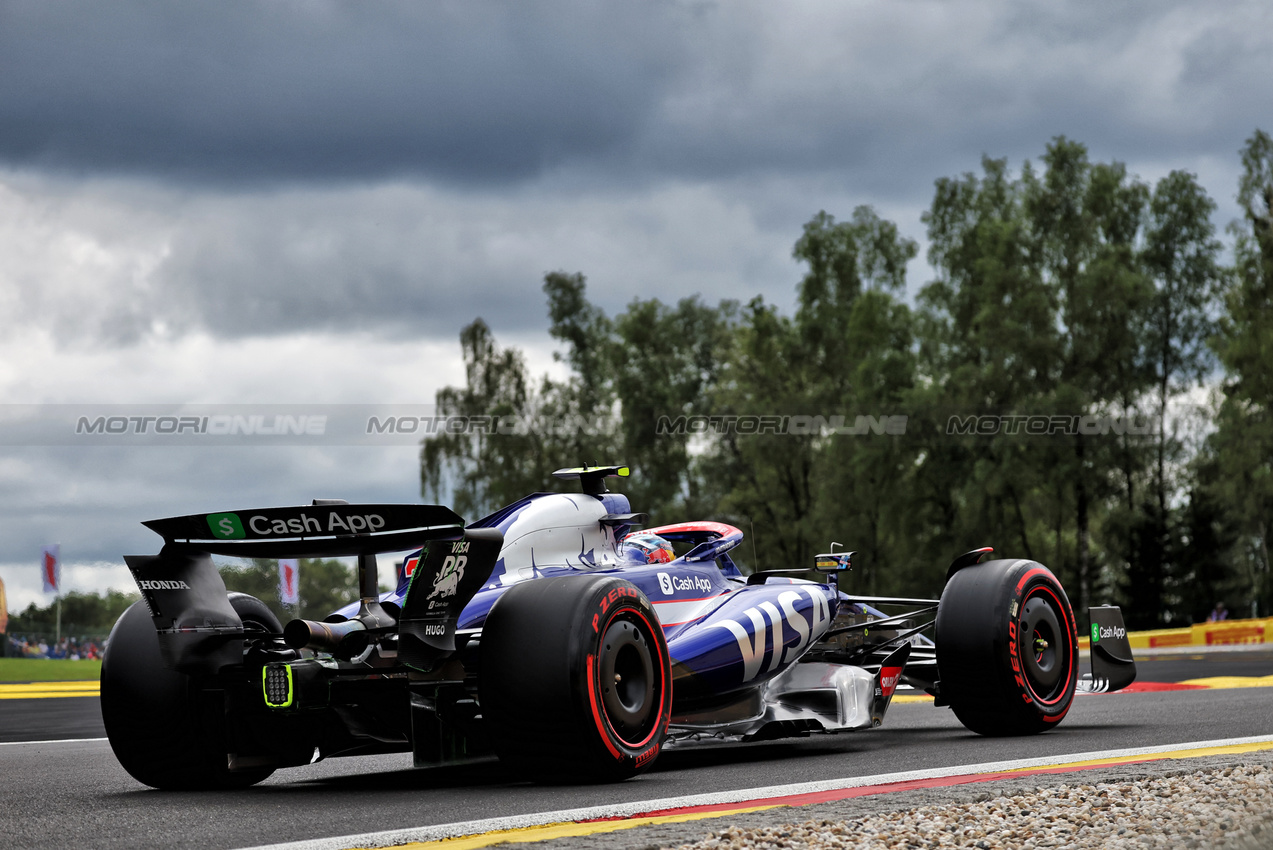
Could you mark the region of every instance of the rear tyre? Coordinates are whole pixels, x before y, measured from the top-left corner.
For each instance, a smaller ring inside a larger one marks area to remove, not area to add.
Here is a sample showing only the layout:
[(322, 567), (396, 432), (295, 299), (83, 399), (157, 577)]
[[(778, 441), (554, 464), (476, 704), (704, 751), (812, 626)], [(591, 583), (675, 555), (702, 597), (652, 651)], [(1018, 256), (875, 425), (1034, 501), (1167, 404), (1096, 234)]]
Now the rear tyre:
[(965, 728), (985, 736), (1033, 735), (1056, 726), (1070, 710), (1078, 674), (1077, 630), (1072, 609), (1059, 582), (1045, 566), (1029, 560), (997, 560), (961, 569), (950, 578), (941, 597), (936, 620), (936, 648), (941, 693)]
[(480, 702), (484, 722), (500, 760), (518, 773), (543, 781), (620, 781), (650, 767), (659, 753), (670, 719), (672, 688), (670, 659), (660, 624), (648, 599), (632, 583), (609, 576), (569, 576), (524, 582), (509, 589), (493, 607), (484, 624), (480, 641)]
[[(124, 612), (111, 631), (102, 665), (100, 699), (104, 724), (112, 750), (125, 770), (141, 783), (164, 790), (226, 789), (248, 787), (270, 776), (273, 768), (253, 768), (229, 772), (220, 731), (224, 723), (225, 699), (222, 691), (205, 690), (206, 681), (167, 668), (162, 659), (155, 627), (144, 602), (137, 602)], [(243, 593), (229, 593), (229, 602), (244, 622), (245, 633), (282, 631), (277, 618), (262, 602)]]

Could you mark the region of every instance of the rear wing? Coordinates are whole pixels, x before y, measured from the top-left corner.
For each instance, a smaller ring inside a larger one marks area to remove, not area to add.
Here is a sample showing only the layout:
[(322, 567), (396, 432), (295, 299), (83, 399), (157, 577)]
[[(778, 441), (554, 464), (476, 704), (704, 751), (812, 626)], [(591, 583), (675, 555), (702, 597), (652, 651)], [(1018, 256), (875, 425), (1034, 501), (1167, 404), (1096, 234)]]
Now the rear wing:
[(125, 557), (158, 632), (160, 651), (168, 667), (187, 673), (211, 673), (241, 660), (242, 621), (229, 603), (224, 583), (210, 556), (216, 554), (244, 557), (324, 557), (358, 555), (361, 593), (374, 599), (376, 591), (375, 554), (419, 548), (431, 540), (462, 538), (464, 520), (448, 508), (432, 505), (322, 503), (305, 506), (254, 509), (158, 519), (142, 523), (165, 539), (159, 555)]
[(165, 543), (185, 546), (209, 553), (245, 557), (329, 557), (399, 551), (420, 548), (426, 541), (462, 534), (463, 519), (447, 507), (435, 505), (388, 504), (342, 504), (320, 503), (306, 506), (254, 509), (177, 517), (147, 521), (142, 524), (164, 537)]

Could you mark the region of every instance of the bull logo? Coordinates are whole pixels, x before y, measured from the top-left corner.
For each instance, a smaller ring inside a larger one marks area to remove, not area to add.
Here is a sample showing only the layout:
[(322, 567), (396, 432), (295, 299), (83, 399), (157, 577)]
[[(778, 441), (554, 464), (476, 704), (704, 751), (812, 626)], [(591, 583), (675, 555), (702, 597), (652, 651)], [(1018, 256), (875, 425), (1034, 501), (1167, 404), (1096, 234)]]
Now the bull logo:
[(467, 555), (448, 555), (444, 561), (442, 567), (433, 582), (433, 591), (426, 600), (441, 599), (454, 596), (462, 579), (467, 559)]

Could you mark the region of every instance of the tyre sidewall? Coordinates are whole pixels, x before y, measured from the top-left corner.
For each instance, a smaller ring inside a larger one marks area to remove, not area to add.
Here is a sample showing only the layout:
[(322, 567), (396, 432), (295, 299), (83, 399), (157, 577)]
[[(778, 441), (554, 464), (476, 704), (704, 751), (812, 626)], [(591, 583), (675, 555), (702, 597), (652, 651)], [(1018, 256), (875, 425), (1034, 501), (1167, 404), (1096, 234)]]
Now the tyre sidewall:
[[(1047, 568), (1036, 563), (1024, 570), (1014, 586), (1010, 606), (1009, 633), (1005, 648), (1014, 673), (1012, 680), (1016, 693), (1024, 704), (1028, 702), (1043, 722), (1052, 725), (1061, 720), (1071, 708), (1078, 674), (1077, 628), (1073, 611), (1059, 582)], [(1037, 690), (1024, 670), (1026, 660), (1020, 655), (1030, 649), (1021, 645), (1028, 639), (1022, 624), (1025, 605), (1033, 598), (1045, 598), (1057, 614), (1062, 634), (1056, 637), (1064, 640), (1064, 644), (1056, 648), (1060, 656), (1057, 662), (1062, 667), (1057, 687)]]
[[(1052, 572), (1037, 562), (1026, 560), (997, 560), (965, 568), (952, 576), (943, 593), (937, 616), (937, 654), (942, 693), (966, 727), (986, 735), (1032, 734), (1053, 727), (1069, 712), (1079, 669), (1074, 614), (1063, 590)], [(1061, 680), (1049, 693), (1039, 694), (1029, 681), (1021, 655), (1022, 616), (1025, 603), (1037, 596), (1047, 599), (1058, 615), (1064, 645), (1057, 650), (1063, 654)]]
[[(584, 676), (574, 676), (574, 700), (577, 708), (586, 712), (586, 719), (597, 732), (597, 740), (607, 755), (622, 765), (621, 771), (637, 772), (653, 761), (658, 755), (670, 721), (671, 691), (670, 662), (667, 648), (658, 619), (649, 600), (630, 582), (615, 579), (598, 584), (586, 598), (584, 610), (586, 624), (580, 639), (572, 642), (572, 668), (584, 672)], [(625, 619), (636, 624), (656, 652), (653, 674), (655, 678), (654, 699), (662, 703), (637, 735), (628, 735), (618, 732), (604, 710), (605, 684), (602, 680), (600, 659), (603, 640), (612, 624)]]
[[(606, 781), (624, 779), (648, 767), (660, 752), (671, 714), (670, 658), (657, 616), (647, 598), (631, 583), (616, 577), (584, 575), (536, 579), (510, 588), (494, 606), (484, 626), (481, 641), (480, 699), (490, 735), (502, 760), (520, 771), (543, 779), (584, 778)], [(639, 625), (653, 652), (655, 684), (653, 720), (638, 739), (620, 734), (606, 717), (599, 659), (600, 643), (610, 625), (625, 618)]]

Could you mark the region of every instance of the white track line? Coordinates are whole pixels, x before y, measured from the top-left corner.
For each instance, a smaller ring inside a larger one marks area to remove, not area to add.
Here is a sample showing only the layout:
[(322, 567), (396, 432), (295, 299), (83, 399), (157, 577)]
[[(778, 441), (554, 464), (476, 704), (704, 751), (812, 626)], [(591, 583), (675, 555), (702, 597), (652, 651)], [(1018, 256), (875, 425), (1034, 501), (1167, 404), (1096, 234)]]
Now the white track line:
[(97, 738), (67, 739), (31, 741), (0, 742), (0, 746), (33, 745), (60, 744), (69, 743), (98, 742), (108, 741), (107, 737), (99, 737)]
[(968, 765), (737, 790), (505, 817), (259, 846), (244, 850), (347, 850), (351, 848), (389, 847), (414, 842), (432, 841), (498, 831), (609, 817), (628, 817), (652, 811), (726, 803), (734, 803), (778, 797), (918, 780), (1042, 767), (1075, 762), (1152, 755), (1180, 750), (1267, 743), (1273, 743), (1271, 735), (1071, 754)]

